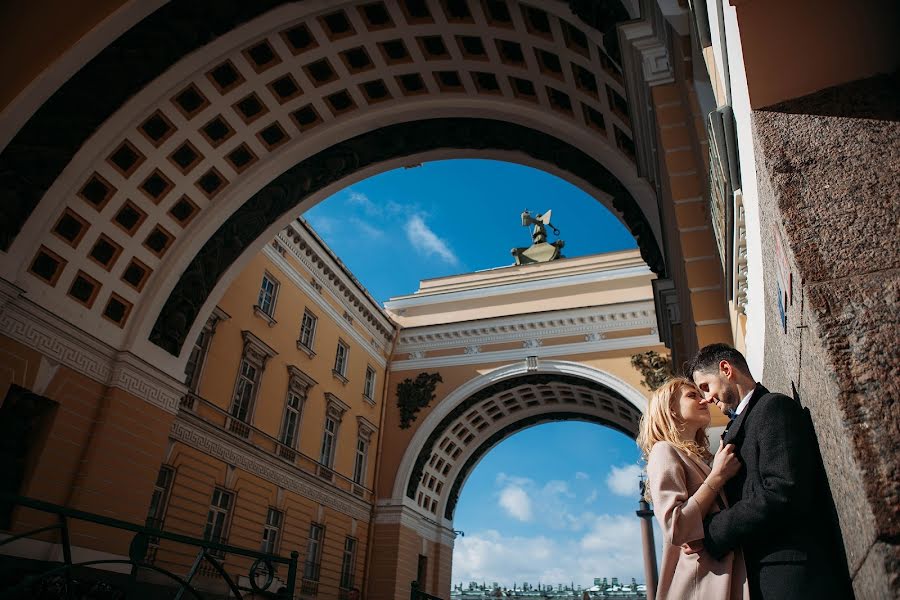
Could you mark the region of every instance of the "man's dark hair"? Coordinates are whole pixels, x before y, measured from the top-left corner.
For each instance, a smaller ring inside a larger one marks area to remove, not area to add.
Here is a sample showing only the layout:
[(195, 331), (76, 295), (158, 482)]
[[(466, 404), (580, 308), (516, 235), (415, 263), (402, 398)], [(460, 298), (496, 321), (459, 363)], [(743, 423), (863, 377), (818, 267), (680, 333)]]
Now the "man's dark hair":
[(723, 343), (717, 343), (708, 345), (700, 349), (698, 352), (688, 364), (685, 370), (685, 374), (688, 378), (693, 379), (693, 374), (698, 371), (704, 372), (717, 371), (719, 363), (724, 360), (729, 362), (732, 366), (749, 376), (752, 376), (748, 365), (745, 358), (739, 351), (728, 345)]

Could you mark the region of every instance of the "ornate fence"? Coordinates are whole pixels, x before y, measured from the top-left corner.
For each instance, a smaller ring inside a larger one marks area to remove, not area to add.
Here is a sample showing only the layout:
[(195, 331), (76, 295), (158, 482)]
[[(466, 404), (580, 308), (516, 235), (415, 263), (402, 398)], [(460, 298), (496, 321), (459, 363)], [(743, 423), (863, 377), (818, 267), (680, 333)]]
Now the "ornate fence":
[[(56, 515), (57, 523), (11, 536), (0, 541), (0, 554), (4, 546), (19, 540), (54, 531), (58, 531), (63, 561), (50, 563), (46, 570), (26, 577), (21, 581), (0, 592), (0, 600), (31, 597), (33, 588), (51, 581), (56, 596), (70, 600), (87, 595), (97, 597), (96, 585), (106, 585), (110, 590), (110, 597), (125, 597), (125, 592), (113, 593), (112, 585), (89, 582), (95, 586), (87, 591), (83, 582), (74, 578), (74, 569), (115, 565), (131, 565), (131, 571), (127, 586), (139, 585), (136, 578), (140, 570), (153, 571), (174, 584), (173, 599), (180, 600), (187, 593), (195, 598), (203, 599), (193, 583), (194, 576), (204, 570), (213, 572), (224, 580), (234, 598), (243, 600), (245, 592), (251, 592), (254, 596), (279, 600), (292, 600), (296, 585), (298, 552), (294, 551), (289, 558), (168, 532), (152, 527), (142, 526), (33, 499), (4, 493), (0, 495), (0, 509), (9, 510), (16, 506)], [(128, 559), (93, 560), (77, 563), (73, 562), (70, 538), (70, 520), (75, 520), (136, 533), (130, 544)], [(188, 573), (181, 576), (154, 564), (155, 547), (161, 539), (199, 548)], [(225, 553), (254, 559), (247, 576), (250, 587), (239, 587), (224, 568), (221, 560), (215, 557)], [(287, 565), (287, 583), (274, 592), (270, 591), (277, 564)], [(102, 579), (104, 571), (98, 570), (92, 579)]]

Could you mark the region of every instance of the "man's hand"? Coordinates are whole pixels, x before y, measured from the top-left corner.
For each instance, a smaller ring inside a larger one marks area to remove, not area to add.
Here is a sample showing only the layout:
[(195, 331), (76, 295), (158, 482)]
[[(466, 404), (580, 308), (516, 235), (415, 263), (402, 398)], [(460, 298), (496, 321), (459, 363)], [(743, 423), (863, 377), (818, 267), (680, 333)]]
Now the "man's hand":
[(704, 549), (702, 540), (695, 540), (681, 545), (682, 551), (685, 555), (690, 555), (697, 554)]

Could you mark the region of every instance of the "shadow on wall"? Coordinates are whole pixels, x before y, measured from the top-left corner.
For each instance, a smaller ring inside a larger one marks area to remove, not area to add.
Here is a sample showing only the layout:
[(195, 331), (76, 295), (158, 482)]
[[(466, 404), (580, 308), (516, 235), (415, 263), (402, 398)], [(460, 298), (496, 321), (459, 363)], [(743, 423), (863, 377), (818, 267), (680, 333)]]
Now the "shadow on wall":
[(759, 110), (766, 112), (809, 115), (889, 121), (900, 121), (900, 102), (896, 102), (900, 94), (900, 71), (889, 74), (884, 74), (825, 89), (810, 95), (780, 103)]
[[(840, 527), (836, 507), (828, 480), (815, 429), (809, 408), (804, 406), (803, 413), (806, 419), (806, 432), (809, 438), (808, 442), (814, 450), (813, 463), (814, 472), (812, 479), (815, 487), (810, 496), (817, 505), (816, 511), (821, 522), (819, 526), (824, 549), (837, 549), (834, 559), (837, 563), (832, 565), (834, 580), (847, 588), (844, 597), (853, 599), (854, 595), (850, 582), (850, 575), (843, 537)], [(798, 391), (792, 381), (791, 387), (793, 399), (803, 407)]]

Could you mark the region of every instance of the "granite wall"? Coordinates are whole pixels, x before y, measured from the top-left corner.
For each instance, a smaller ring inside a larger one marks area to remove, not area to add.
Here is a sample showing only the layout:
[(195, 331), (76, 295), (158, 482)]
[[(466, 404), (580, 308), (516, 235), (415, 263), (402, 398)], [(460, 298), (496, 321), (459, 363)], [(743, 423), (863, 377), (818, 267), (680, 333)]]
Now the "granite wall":
[[(795, 394), (812, 415), (839, 520), (856, 596), (860, 598), (900, 598), (900, 360), (898, 326), (900, 316), (900, 73), (852, 82), (754, 112), (753, 121), (763, 245), (766, 313), (765, 382), (771, 389)], [(779, 295), (785, 306), (786, 323), (781, 321)]]

